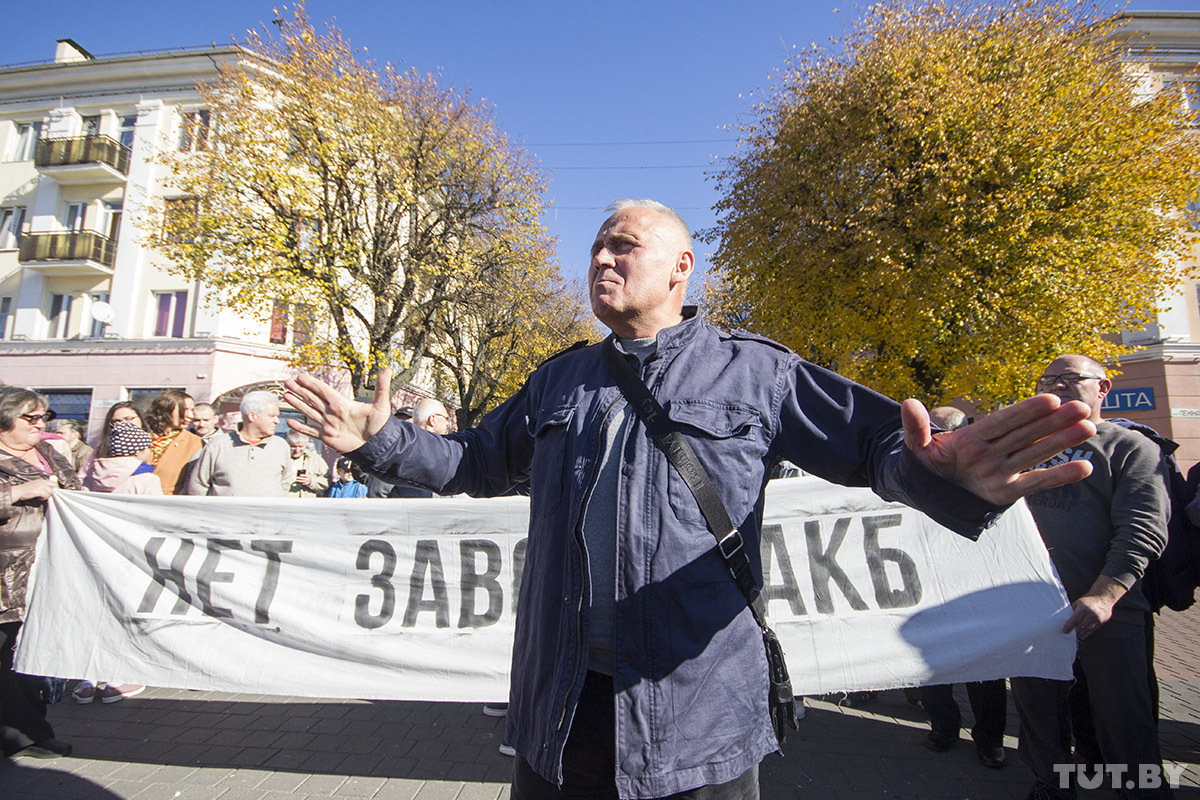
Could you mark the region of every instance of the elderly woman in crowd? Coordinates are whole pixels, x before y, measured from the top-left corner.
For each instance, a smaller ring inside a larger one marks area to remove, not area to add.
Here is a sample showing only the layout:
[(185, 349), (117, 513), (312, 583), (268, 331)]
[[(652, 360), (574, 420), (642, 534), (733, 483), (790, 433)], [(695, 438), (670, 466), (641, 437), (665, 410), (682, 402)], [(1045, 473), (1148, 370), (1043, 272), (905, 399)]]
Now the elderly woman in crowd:
[(290, 431), (286, 437), (290, 451), (290, 459), (286, 480), (289, 485), (288, 494), (293, 497), (305, 497), (310, 498), (324, 496), (329, 487), (329, 467), (318, 450), (316, 441), (310, 437), (295, 431)]
[(179, 390), (169, 389), (156, 396), (151, 402), (145, 416), (146, 425), (153, 438), (151, 463), (155, 465), (155, 474), (159, 477), (164, 495), (186, 494), (185, 490), (189, 471), (193, 461), (203, 445), (201, 438), (185, 428), (192, 420), (194, 401), (190, 396)]
[(80, 489), (73, 466), (41, 439), (48, 411), (47, 399), (34, 391), (11, 386), (0, 386), (0, 720), (5, 756), (24, 750), (25, 754), (46, 758), (69, 755), (72, 747), (54, 738), (54, 731), (46, 719), (46, 706), (41, 697), (41, 679), (13, 672), (15, 640), (25, 615), (27, 582), (34, 559), (34, 547), (42, 527), (48, 498), (59, 488)]

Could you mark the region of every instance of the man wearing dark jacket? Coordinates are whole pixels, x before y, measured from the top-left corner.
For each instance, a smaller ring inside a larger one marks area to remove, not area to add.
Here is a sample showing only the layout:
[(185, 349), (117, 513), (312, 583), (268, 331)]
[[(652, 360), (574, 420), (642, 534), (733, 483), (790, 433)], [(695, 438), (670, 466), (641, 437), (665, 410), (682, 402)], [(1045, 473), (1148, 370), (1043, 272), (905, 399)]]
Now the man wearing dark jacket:
[[(1093, 467), (1089, 476), (1080, 482), (1031, 494), (1026, 500), (1074, 609), (1063, 632), (1075, 631), (1078, 641), (1076, 668), (1086, 679), (1096, 734), (1106, 765), (1126, 765), (1122, 797), (1162, 797), (1171, 794), (1164, 781), (1158, 786), (1139, 786), (1142, 764), (1154, 767), (1161, 779), (1161, 761), (1151, 696), (1147, 680), (1145, 614), (1150, 610), (1139, 582), (1150, 560), (1156, 558), (1165, 546), (1170, 508), (1165, 467), (1160, 448), (1145, 436), (1101, 419), (1102, 402), (1112, 386), (1101, 363), (1083, 355), (1064, 355), (1050, 364), (1036, 384), (1039, 392), (1051, 393), (1064, 402), (1078, 401), (1088, 405), (1097, 435), (1043, 463), (1043, 467), (1086, 462)], [(1067, 700), (1070, 682), (1015, 677), (1011, 683), (1021, 726), (1020, 753), (1037, 778), (1031, 798), (1074, 798), (1072, 759), (1061, 731), (1069, 729)]]
[[(507, 739), (517, 752), (512, 792), (514, 800), (551, 797), (758, 798), (757, 763), (777, 747), (767, 707), (768, 675), (761, 634), (714, 544), (695, 499), (626, 402), (601, 359), (599, 345), (574, 349), (544, 363), (517, 393), (473, 428), (440, 437), (390, 419), (387, 371), (380, 375), (373, 405), (354, 403), (308, 375), (288, 382), (287, 399), (319, 427), (295, 424), (368, 469), (435, 490), (492, 497), (528, 480), (531, 501), (529, 542), (516, 625)], [(800, 359), (776, 343), (752, 335), (724, 333), (708, 325), (683, 301), (695, 261), (687, 226), (672, 210), (653, 201), (617, 201), (592, 245), (589, 284), (593, 312), (613, 333), (615, 347), (645, 381), (705, 465), (757, 571), (763, 487), (780, 458), (843, 485), (870, 485), (884, 497), (910, 503), (964, 534), (977, 535), (1003, 506), (1029, 492), (1081, 478), (1089, 467), (1076, 463), (1041, 471), (1024, 471), (1094, 433), (1085, 407), (1042, 396), (996, 414), (961, 431), (931, 435), (927, 412), (916, 400), (901, 405)]]

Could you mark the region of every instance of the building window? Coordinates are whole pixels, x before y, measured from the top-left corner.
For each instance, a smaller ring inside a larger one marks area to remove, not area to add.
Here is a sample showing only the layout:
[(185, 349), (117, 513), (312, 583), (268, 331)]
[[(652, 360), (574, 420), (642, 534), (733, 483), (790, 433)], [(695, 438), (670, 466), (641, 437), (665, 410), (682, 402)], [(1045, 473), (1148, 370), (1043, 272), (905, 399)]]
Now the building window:
[(63, 339), (68, 338), (70, 320), (73, 297), (68, 294), (51, 294), (49, 312), (47, 316), (49, 325), (48, 338), (57, 339)]
[(199, 202), (197, 198), (191, 197), (165, 199), (163, 219), (164, 233), (165, 240), (171, 243), (182, 244), (189, 244), (195, 242), (195, 230), (199, 212)]
[(9, 322), (12, 311), (12, 297), (0, 297), (0, 339), (5, 339), (9, 338)]
[(314, 324), (315, 314), (313, 306), (309, 304), (298, 303), (294, 305), (293, 345), (304, 345), (309, 341)]
[(288, 334), (289, 322), (291, 326), (291, 342), (295, 345), (302, 345), (308, 343), (314, 323), (314, 311), (312, 305), (301, 303), (292, 304), (279, 300), (275, 300), (272, 309), (269, 338), (270, 342), (276, 344), (284, 344), (288, 342)]
[(98, 136), (100, 133), (100, 115), (94, 115), (92, 116), (84, 116), (81, 120), (81, 135), (86, 136)]
[(1188, 124), (1193, 127), (1200, 125), (1200, 82), (1196, 81), (1185, 81), (1178, 84), (1182, 94), (1185, 110), (1188, 112), (1189, 120)]
[(160, 337), (183, 338), (188, 296), (188, 291), (162, 292), (155, 294), (156, 316), (154, 336)]
[(68, 231), (77, 232), (84, 230), (87, 211), (87, 203), (68, 203), (65, 205), (63, 221), (65, 227)]
[(41, 138), (43, 124), (39, 122), (23, 123), (17, 125), (15, 145), (9, 161), (33, 161), (37, 141)]
[(282, 344), (286, 342), (289, 317), (289, 305), (285, 302), (276, 299), (273, 304), (270, 326), (269, 342), (276, 344)]
[(123, 211), (123, 203), (115, 203), (105, 202), (103, 206), (103, 211), (104, 217), (101, 230), (105, 235), (115, 243), (118, 239), (118, 235)]
[(127, 391), (128, 401), (132, 403), (144, 417), (153, 399), (167, 389), (173, 387), (157, 387), (155, 388), (129, 388)]
[[(104, 338), (107, 332), (109, 324), (93, 318), (89, 335), (90, 338)], [(92, 304), (99, 302), (110, 303), (110, 293), (92, 293), (90, 299)]]
[(25, 221), (26, 208), (22, 206), (0, 208), (0, 250), (9, 249), (18, 249)]
[(86, 436), (92, 401), (92, 391), (83, 389), (76, 390), (56, 389), (37, 389), (38, 392), (47, 398), (50, 408), (56, 412), (57, 420), (68, 419), (81, 423), (82, 433)]
[(132, 151), (137, 119), (135, 115), (121, 117), (119, 122), (118, 133), (120, 144)]
[(210, 130), (210, 113), (207, 109), (188, 112), (181, 112), (178, 149), (184, 152), (199, 152), (207, 149)]

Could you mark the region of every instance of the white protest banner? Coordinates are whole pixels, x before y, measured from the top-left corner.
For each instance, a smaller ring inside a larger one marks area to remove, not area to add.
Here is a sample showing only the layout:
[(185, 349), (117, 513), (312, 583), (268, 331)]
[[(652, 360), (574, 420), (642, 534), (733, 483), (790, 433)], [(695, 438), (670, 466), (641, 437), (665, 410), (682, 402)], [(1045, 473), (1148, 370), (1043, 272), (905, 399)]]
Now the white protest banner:
[[(19, 669), (34, 674), (188, 688), (320, 697), (472, 701), (505, 699), (528, 516), (526, 498), (377, 500), (145, 497), (59, 492), (50, 500), (46, 534), (41, 539), (29, 612), (18, 651)], [(771, 618), (784, 645), (797, 694), (975, 680), (1018, 675), (1069, 678), (1075, 642), (1060, 630), (1069, 608), (1028, 512), (1018, 505), (976, 543), (957, 536), (906, 507), (885, 503), (867, 490), (845, 489), (809, 477), (771, 482), (768, 489), (762, 550)]]

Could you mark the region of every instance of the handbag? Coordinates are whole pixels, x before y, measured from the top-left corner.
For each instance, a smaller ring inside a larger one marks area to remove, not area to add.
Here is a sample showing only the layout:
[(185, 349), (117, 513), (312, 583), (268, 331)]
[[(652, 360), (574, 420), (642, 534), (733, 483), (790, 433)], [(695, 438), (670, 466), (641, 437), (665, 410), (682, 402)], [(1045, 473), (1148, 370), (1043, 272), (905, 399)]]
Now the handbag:
[(709, 531), (716, 539), (717, 547), (732, 577), (746, 599), (755, 621), (761, 630), (768, 665), (769, 681), (768, 705), (776, 739), (781, 746), (786, 740), (786, 728), (798, 729), (795, 700), (782, 648), (776, 635), (766, 622), (766, 607), (759, 587), (755, 581), (741, 534), (733, 524), (713, 484), (690, 444), (671, 421), (663, 408), (625, 358), (616, 349), (611, 336), (601, 344), (602, 357), (606, 367), (629, 403), (645, 425), (654, 440), (683, 479), (699, 505)]

